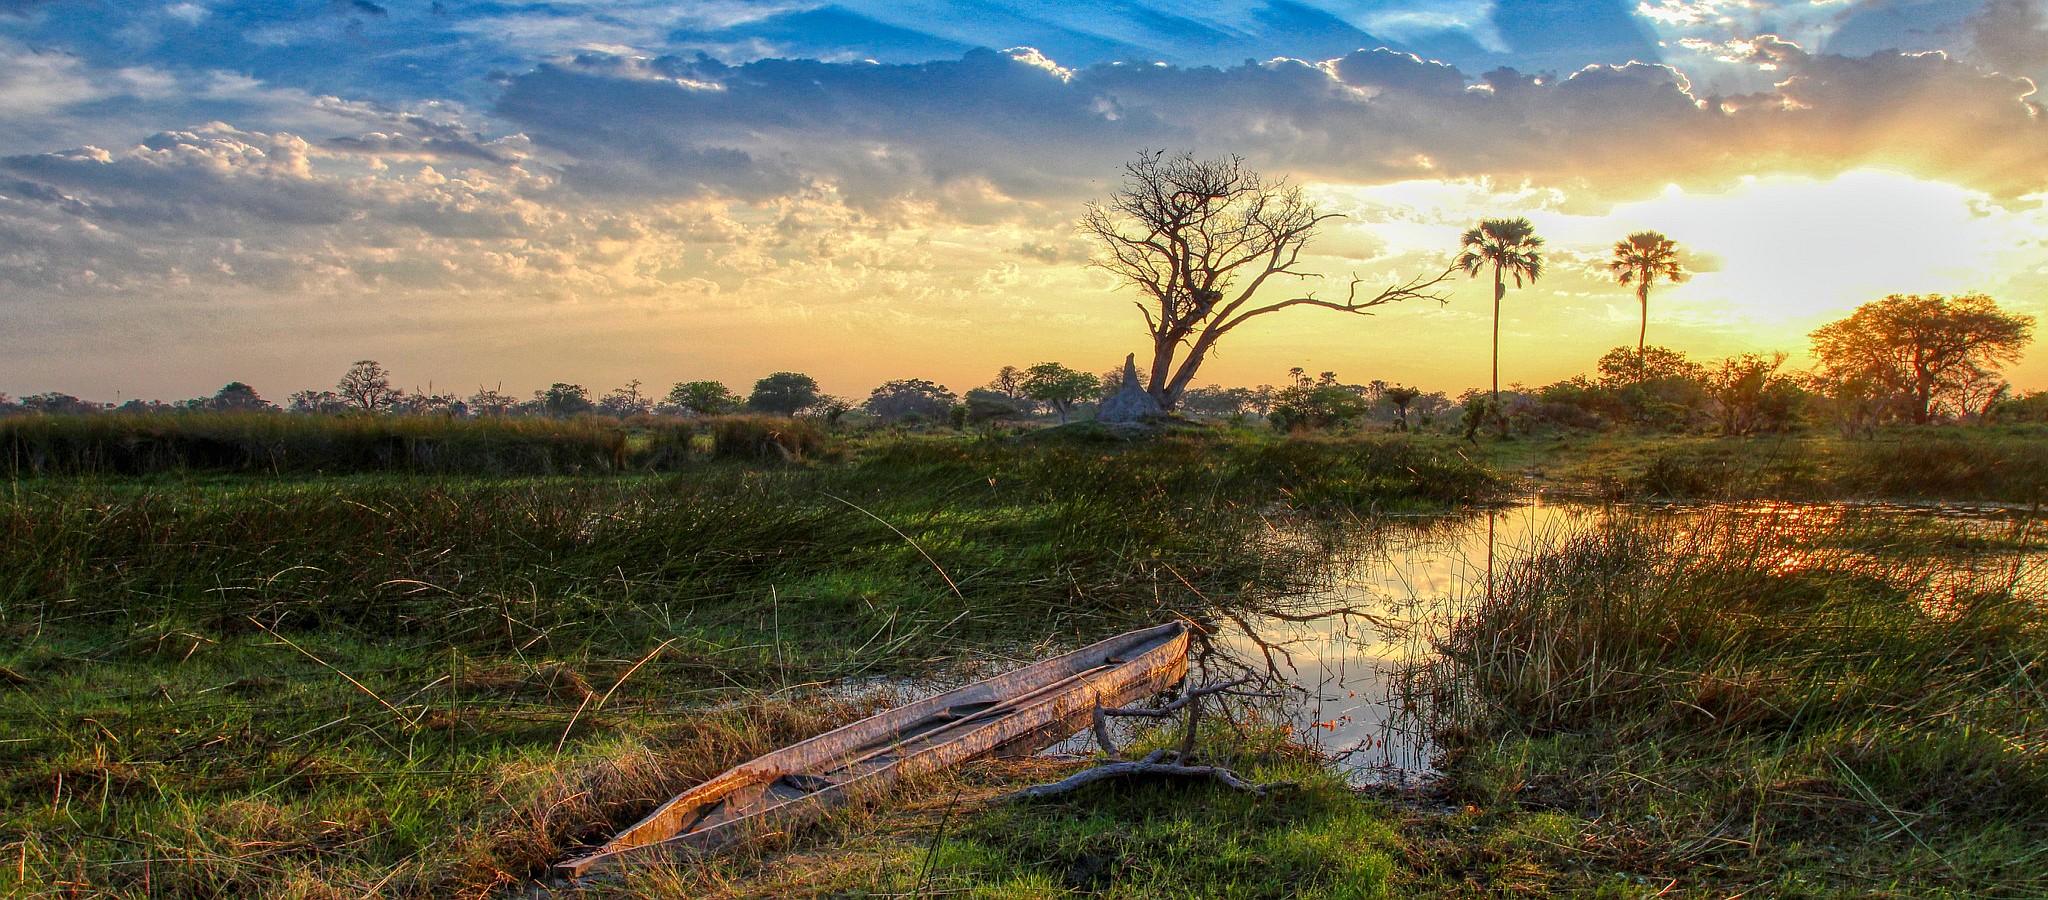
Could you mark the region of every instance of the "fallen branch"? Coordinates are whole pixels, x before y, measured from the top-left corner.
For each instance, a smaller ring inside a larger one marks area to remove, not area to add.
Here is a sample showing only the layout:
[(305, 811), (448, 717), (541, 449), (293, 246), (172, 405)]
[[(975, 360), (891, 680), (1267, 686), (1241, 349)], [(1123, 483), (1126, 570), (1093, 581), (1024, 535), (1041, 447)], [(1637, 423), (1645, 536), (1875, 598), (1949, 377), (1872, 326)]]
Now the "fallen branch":
[(1181, 752), (1183, 759), (1192, 753), (1199, 713), (1199, 700), (1203, 697), (1218, 694), (1243, 697), (1274, 697), (1278, 694), (1240, 692), (1233, 689), (1252, 680), (1246, 677), (1215, 685), (1189, 690), (1178, 699), (1155, 709), (1134, 707), (1108, 708), (1097, 706), (1092, 714), (1092, 727), (1099, 746), (1109, 758), (1117, 758), (1120, 754), (1108, 732), (1107, 718), (1111, 716), (1128, 717), (1164, 718), (1190, 706)]
[(1163, 752), (1154, 754), (1145, 761), (1129, 761), (1112, 763), (1084, 770), (1057, 782), (1024, 788), (1003, 797), (1002, 801), (1013, 802), (1042, 799), (1066, 794), (1095, 783), (1111, 779), (1139, 777), (1163, 777), (1212, 780), (1232, 789), (1264, 797), (1276, 789), (1297, 787), (1295, 782), (1276, 782), (1257, 784), (1247, 781), (1230, 769), (1216, 766), (1193, 766), (1153, 761), (1162, 756)]

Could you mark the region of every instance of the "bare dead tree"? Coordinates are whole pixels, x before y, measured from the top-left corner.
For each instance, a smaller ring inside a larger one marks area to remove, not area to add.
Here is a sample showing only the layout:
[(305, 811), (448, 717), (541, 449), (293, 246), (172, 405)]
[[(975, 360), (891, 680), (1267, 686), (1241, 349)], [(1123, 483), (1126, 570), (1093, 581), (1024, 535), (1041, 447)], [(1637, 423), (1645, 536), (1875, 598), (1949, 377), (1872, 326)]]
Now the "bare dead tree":
[(1372, 308), (1406, 299), (1446, 299), (1435, 288), (1449, 278), (1453, 269), (1393, 284), (1368, 297), (1359, 293), (1363, 279), (1353, 276), (1345, 300), (1325, 300), (1313, 294), (1261, 303), (1253, 299), (1274, 277), (1316, 278), (1297, 268), (1303, 250), (1321, 223), (1339, 215), (1320, 212), (1298, 189), (1282, 180), (1267, 180), (1248, 168), (1239, 156), (1199, 161), (1187, 152), (1146, 151), (1126, 166), (1123, 186), (1104, 204), (1091, 204), (1079, 227), (1100, 242), (1103, 252), (1094, 263), (1138, 289), (1144, 298), (1135, 302), (1145, 318), (1155, 346), (1146, 390), (1165, 410), (1175, 409), (1208, 354), (1222, 337), (1252, 318), (1298, 305), (1366, 315)]

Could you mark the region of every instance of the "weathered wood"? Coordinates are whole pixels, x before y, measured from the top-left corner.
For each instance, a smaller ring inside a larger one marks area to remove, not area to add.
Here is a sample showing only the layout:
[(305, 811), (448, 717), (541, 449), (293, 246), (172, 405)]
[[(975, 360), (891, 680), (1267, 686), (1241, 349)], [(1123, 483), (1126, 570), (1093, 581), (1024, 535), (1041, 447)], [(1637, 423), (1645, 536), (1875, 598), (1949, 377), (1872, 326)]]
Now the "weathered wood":
[(1093, 709), (1133, 702), (1163, 690), (1185, 676), (1188, 634), (1184, 625), (1176, 623), (1128, 633), (1073, 652), (873, 716), (742, 764), (676, 797), (593, 852), (558, 864), (557, 870), (573, 878), (652, 853), (711, 849), (808, 820), (860, 793), (877, 792), (903, 778), (949, 766), (990, 752), (1033, 752), (1082, 728)]

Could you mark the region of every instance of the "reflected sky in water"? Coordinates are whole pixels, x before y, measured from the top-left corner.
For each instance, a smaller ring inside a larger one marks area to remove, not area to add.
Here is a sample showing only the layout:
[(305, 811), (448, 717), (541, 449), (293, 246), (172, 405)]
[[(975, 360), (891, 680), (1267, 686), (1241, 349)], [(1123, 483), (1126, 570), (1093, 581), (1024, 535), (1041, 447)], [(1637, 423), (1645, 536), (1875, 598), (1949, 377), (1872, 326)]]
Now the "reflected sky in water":
[[(1408, 783), (1430, 776), (1433, 750), (1413, 714), (1404, 714), (1398, 673), (1435, 653), (1433, 643), (1458, 616), (1483, 600), (1490, 575), (1593, 530), (1617, 515), (1691, 516), (1733, 509), (1745, 525), (1756, 524), (1782, 535), (1781, 570), (1817, 565), (1850, 564), (1924, 569), (1933, 573), (1923, 584), (1931, 596), (1939, 596), (1963, 577), (2011, 571), (2035, 587), (2048, 586), (2048, 552), (1962, 553), (1935, 565), (1917, 542), (1938, 535), (1979, 535), (2031, 548), (2042, 544), (2042, 522), (2010, 510), (1970, 507), (1766, 503), (1614, 508), (1538, 501), (1525, 505), (1365, 530), (1342, 548), (1317, 590), (1291, 599), (1277, 615), (1222, 614), (1210, 642), (1203, 678), (1220, 682), (1240, 667), (1271, 674), (1295, 686), (1286, 706), (1298, 739), (1340, 761), (1357, 783)], [(1833, 539), (1848, 527), (1888, 529), (1889, 555)], [(1941, 519), (1940, 531), (1914, 530), (1931, 519)]]

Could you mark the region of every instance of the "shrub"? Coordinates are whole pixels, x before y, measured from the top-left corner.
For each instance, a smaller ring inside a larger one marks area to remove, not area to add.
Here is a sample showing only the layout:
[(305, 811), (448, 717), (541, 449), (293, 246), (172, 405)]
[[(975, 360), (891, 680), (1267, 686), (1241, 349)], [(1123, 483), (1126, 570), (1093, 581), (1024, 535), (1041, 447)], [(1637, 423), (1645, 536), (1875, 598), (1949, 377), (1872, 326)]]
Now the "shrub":
[(818, 456), (824, 449), (824, 433), (814, 422), (778, 416), (726, 416), (712, 421), (713, 451), (714, 458), (794, 462)]

